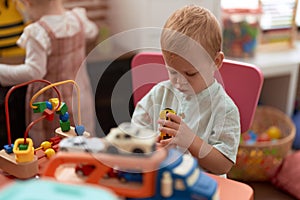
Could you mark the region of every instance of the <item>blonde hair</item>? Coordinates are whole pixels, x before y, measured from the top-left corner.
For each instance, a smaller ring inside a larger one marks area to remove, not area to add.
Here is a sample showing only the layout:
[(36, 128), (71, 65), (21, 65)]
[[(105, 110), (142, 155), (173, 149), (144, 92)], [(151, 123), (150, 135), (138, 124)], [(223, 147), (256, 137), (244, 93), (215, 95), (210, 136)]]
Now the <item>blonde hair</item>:
[(178, 50), (187, 52), (190, 49), (188, 39), (191, 40), (191, 39), (199, 45), (200, 44), (206, 51), (213, 60), (217, 53), (221, 51), (222, 45), (222, 32), (221, 27), (218, 21), (214, 15), (207, 9), (199, 6), (193, 5), (188, 5), (175, 11), (168, 19), (165, 24), (161, 36), (161, 46), (163, 51), (169, 51), (175, 48), (177, 52)]

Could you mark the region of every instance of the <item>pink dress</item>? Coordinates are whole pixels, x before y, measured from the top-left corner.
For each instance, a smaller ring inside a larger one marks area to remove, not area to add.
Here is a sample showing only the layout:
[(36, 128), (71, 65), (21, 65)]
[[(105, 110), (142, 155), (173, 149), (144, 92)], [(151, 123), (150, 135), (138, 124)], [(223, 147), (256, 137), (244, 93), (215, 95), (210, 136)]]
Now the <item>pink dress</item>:
[[(47, 72), (43, 79), (50, 81), (52, 83), (71, 79), (76, 81), (80, 88), (81, 103), (80, 101), (81, 109), (81, 118), (82, 124), (78, 124), (77, 99), (77, 93), (73, 84), (69, 83), (57, 86), (62, 96), (62, 101), (66, 103), (70, 117), (71, 126), (80, 125), (84, 125), (86, 131), (87, 131), (94, 135), (95, 127), (95, 111), (94, 100), (89, 79), (84, 61), (85, 57), (85, 36), (82, 22), (75, 12), (73, 13), (80, 24), (80, 31), (71, 36), (57, 38), (49, 26), (42, 20), (38, 21), (39, 25), (45, 29), (50, 39), (51, 45), (51, 52), (47, 59)], [(59, 122), (59, 115), (55, 113), (55, 117), (53, 121), (43, 120), (34, 125), (29, 131), (29, 135), (33, 140), (35, 146), (38, 146), (44, 141), (54, 136), (55, 130), (56, 128), (60, 127)], [(44, 83), (33, 83), (28, 86), (26, 101), (29, 106), (29, 102), (33, 95), (42, 88), (46, 86)], [(35, 102), (42, 102), (58, 96), (52, 87), (36, 99)], [(32, 109), (27, 105), (26, 118), (27, 124), (42, 116), (42, 113), (34, 113)]]

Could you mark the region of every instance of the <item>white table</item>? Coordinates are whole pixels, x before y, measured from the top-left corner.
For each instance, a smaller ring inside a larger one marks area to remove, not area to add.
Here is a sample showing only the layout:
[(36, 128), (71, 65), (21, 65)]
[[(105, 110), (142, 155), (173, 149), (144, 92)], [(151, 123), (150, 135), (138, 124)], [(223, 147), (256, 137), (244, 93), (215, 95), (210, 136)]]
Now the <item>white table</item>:
[(246, 62), (253, 64), (257, 66), (261, 69), (263, 74), (265, 78), (260, 100), (262, 104), (270, 105), (278, 108), (283, 111), (290, 116), (292, 116), (295, 104), (297, 94), (298, 76), (299, 67), (300, 61), (300, 42), (296, 42), (294, 48), (290, 49), (274, 51), (270, 52), (258, 51), (253, 58), (227, 58), (230, 59)]

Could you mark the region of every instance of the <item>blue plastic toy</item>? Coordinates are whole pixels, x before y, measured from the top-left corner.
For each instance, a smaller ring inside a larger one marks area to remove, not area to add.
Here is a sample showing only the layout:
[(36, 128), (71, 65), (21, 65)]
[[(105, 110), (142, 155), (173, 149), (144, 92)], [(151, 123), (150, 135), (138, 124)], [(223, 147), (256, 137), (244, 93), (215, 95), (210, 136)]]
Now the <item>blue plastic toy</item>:
[(293, 121), (296, 127), (296, 135), (294, 140), (293, 143), (292, 147), (295, 149), (300, 149), (300, 111), (296, 111), (292, 118)]

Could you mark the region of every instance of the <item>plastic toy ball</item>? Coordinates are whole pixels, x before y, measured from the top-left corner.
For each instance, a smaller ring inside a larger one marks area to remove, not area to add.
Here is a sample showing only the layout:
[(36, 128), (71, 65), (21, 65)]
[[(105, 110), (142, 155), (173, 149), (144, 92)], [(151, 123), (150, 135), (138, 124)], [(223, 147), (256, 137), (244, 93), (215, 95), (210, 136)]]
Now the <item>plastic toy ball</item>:
[(46, 152), (44, 152), (47, 158), (51, 158), (54, 154), (55, 156), (55, 152), (54, 149), (50, 148), (46, 150), (44, 151)]
[(69, 121), (69, 113), (67, 112), (65, 112), (65, 114), (59, 116), (59, 117), (61, 121), (66, 122), (68, 119)]
[(281, 131), (278, 127), (274, 126), (271, 126), (271, 128), (270, 126), (266, 132), (269, 136), (271, 139), (280, 139), (282, 134), (281, 135)]
[(44, 149), (42, 150), (45, 150), (51, 148), (52, 145), (51, 144), (49, 141), (46, 141), (42, 142), (40, 146)]
[(46, 107), (50, 110), (54, 109), (53, 108), (52, 104), (50, 103), (52, 102), (46, 101)]
[(251, 139), (251, 137), (248, 132), (244, 133), (243, 133), (241, 138), (242, 138), (243, 141), (247, 141)]
[(265, 132), (263, 133), (258, 137), (257, 141), (260, 142), (267, 142), (271, 140), (270, 136), (266, 133)]

